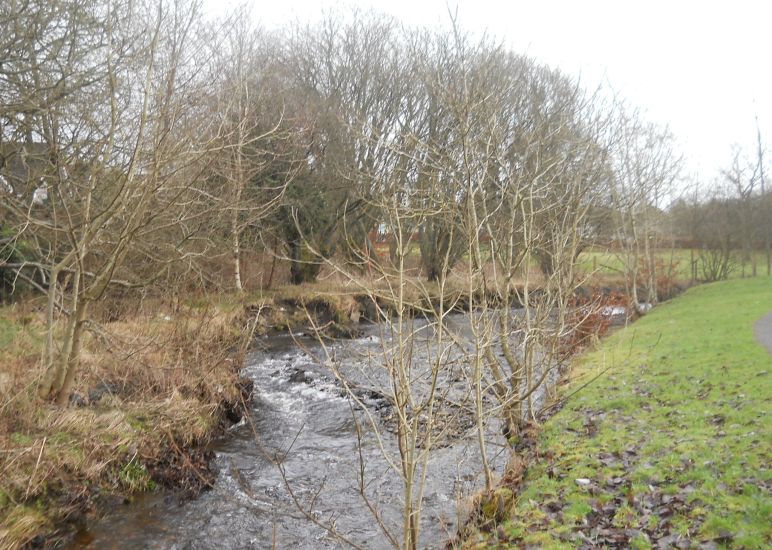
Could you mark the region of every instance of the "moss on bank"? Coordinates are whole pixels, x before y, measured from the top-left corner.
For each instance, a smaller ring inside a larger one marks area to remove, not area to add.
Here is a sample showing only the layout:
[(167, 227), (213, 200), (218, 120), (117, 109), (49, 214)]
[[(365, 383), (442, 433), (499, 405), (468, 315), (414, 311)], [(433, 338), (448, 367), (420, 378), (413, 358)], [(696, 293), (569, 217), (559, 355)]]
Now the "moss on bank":
[(539, 437), (536, 452), (509, 518), (488, 531), (467, 537), (468, 547), (512, 547), (569, 548), (580, 547), (685, 548), (701, 544), (716, 548), (768, 548), (772, 543), (772, 475), (768, 466), (772, 450), (772, 428), (768, 411), (772, 392), (772, 360), (753, 337), (753, 323), (772, 308), (772, 278), (764, 277), (703, 285), (660, 307), (625, 330), (619, 331), (577, 361), (573, 378), (562, 393), (567, 396), (577, 390), (562, 410), (545, 424)]

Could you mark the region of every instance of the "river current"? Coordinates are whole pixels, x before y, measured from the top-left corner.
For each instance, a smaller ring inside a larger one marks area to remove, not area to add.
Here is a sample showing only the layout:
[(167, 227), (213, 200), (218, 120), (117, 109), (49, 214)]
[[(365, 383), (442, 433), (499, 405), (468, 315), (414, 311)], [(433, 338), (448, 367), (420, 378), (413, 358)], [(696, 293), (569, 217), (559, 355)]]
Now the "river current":
[[(281, 335), (260, 339), (258, 350), (250, 354), (244, 373), (254, 381), (255, 392), (250, 416), (212, 444), (219, 473), (214, 487), (194, 500), (182, 503), (167, 493), (144, 495), (81, 531), (72, 548), (108, 548), (137, 549), (280, 548), (313, 549), (346, 547), (336, 533), (362, 548), (391, 548), (389, 537), (400, 540), (403, 482), (398, 470), (398, 448), (390, 402), (383, 397), (390, 393), (390, 379), (383, 358), (392, 336), (382, 333), (383, 325), (369, 325), (362, 337), (328, 344), (326, 349), (310, 337)], [(471, 410), (466, 355), (462, 343), (444, 347), (440, 355), (444, 366), (438, 380), (441, 398), (437, 412), (440, 428), (428, 458), (421, 521), (421, 548), (440, 548), (454, 535), (464, 508), (464, 499), (483, 485), (478, 445)], [(431, 366), (438, 358), (432, 327), (418, 327), (410, 352), (417, 395), (429, 388)], [(508, 454), (497, 422), (491, 420), (488, 429), (488, 454), (494, 470), (501, 473)], [(449, 317), (448, 323), (464, 324), (463, 315)], [(343, 390), (342, 378), (347, 382), (356, 399)], [(338, 378), (330, 371), (330, 364), (337, 365)]]

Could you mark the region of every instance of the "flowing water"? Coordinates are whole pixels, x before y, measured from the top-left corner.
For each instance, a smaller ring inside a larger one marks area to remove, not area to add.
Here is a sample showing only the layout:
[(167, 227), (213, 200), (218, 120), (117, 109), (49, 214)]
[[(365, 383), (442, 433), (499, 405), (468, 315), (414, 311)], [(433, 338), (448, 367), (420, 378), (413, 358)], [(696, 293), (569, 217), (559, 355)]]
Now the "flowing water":
[[(372, 325), (361, 338), (334, 342), (326, 350), (309, 338), (294, 339), (286, 335), (261, 340), (264, 348), (251, 354), (245, 372), (256, 383), (250, 421), (235, 426), (213, 446), (219, 471), (215, 487), (191, 502), (179, 503), (167, 493), (137, 497), (134, 502), (82, 530), (71, 548), (287, 548), (310, 549), (342, 547), (341, 541), (331, 533), (330, 528), (363, 548), (390, 548), (387, 532), (398, 539), (401, 524), (403, 480), (383, 455), (398, 459), (392, 407), (383, 395), (389, 393), (388, 372), (383, 368), (384, 346), (392, 337)], [(459, 500), (482, 486), (481, 469), (473, 419), (463, 403), (469, 403), (468, 365), (461, 344), (444, 348), (442, 372), (437, 383), (442, 398), (437, 413), (441, 425), (428, 461), (421, 524), (421, 547), (440, 548), (457, 529)], [(430, 387), (429, 367), (438, 355), (432, 327), (422, 327), (413, 342), (411, 357), (416, 373), (415, 386), (418, 393)], [(501, 472), (507, 456), (498, 425), (492, 420), (489, 427), (489, 451), (494, 470)], [(339, 379), (329, 369), (334, 363), (358, 399), (347, 396)], [(464, 324), (464, 316), (451, 317), (449, 323)]]

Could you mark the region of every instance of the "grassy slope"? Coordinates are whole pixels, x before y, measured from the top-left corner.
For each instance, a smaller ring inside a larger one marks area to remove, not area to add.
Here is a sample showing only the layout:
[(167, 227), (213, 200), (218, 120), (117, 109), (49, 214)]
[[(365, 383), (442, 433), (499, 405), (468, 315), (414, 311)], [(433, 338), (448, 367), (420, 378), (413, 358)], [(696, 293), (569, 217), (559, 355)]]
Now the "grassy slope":
[(646, 548), (665, 535), (672, 545), (683, 540), (709, 541), (720, 547), (763, 548), (772, 545), (772, 476), (769, 469), (772, 441), (769, 405), (772, 392), (772, 358), (753, 338), (753, 322), (772, 308), (772, 278), (762, 277), (701, 286), (662, 306), (627, 329), (615, 334), (578, 362), (576, 378), (565, 391), (570, 393), (608, 367), (607, 372), (571, 398), (563, 410), (545, 424), (539, 445), (541, 458), (529, 471), (511, 519), (498, 530), (498, 538), (516, 546), (530, 543), (544, 547), (572, 547), (590, 544)]

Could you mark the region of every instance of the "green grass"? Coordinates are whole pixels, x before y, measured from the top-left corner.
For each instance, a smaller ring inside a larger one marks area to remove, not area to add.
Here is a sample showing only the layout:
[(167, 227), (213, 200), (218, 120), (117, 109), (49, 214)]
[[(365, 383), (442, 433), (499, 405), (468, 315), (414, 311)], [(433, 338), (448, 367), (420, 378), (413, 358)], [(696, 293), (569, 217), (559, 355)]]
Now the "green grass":
[(0, 348), (6, 348), (10, 346), (12, 342), (17, 331), (17, 327), (14, 323), (7, 319), (0, 317)]
[[(772, 546), (772, 476), (769, 471), (772, 443), (769, 407), (772, 390), (772, 358), (753, 338), (753, 323), (772, 308), (772, 278), (762, 277), (698, 286), (604, 341), (599, 348), (577, 360), (575, 379), (565, 388), (566, 395), (599, 376), (570, 399), (564, 408), (544, 425), (539, 444), (540, 455), (529, 470), (512, 517), (499, 529), (501, 543), (515, 547), (530, 544), (556, 548), (581, 546), (578, 533), (593, 535), (592, 525), (604, 520), (607, 527), (628, 531), (627, 547), (648, 548), (663, 532), (695, 541), (714, 541), (718, 547), (763, 548)], [(591, 480), (589, 486), (576, 483), (579, 477)]]
[[(614, 275), (623, 276), (625, 270), (623, 251), (613, 251), (601, 249), (589, 249), (581, 253), (578, 258), (579, 268), (586, 273), (596, 273), (602, 275)], [(677, 278), (688, 279), (690, 275), (691, 252), (687, 249), (660, 249), (655, 252), (655, 257), (663, 262), (664, 266), (674, 265)]]
[[(0, 307), (0, 358), (4, 355), (18, 355), (43, 344), (43, 337), (40, 323), (36, 323), (34, 316), (24, 312), (13, 306)], [(4, 366), (0, 364), (0, 372)]]
[[(623, 251), (614, 251), (595, 248), (583, 251), (579, 256), (578, 261), (580, 270), (588, 274), (594, 274), (602, 276), (624, 276), (624, 260)], [(673, 266), (673, 275), (676, 280), (691, 280), (691, 261), (697, 262), (697, 280), (702, 279), (703, 275), (701, 267), (699, 250), (683, 249), (670, 249), (664, 248), (655, 250), (654, 255), (657, 260), (662, 262), (663, 267)], [(738, 252), (733, 254), (732, 269), (729, 274), (730, 279), (739, 278), (752, 275), (751, 261), (746, 262), (744, 273), (742, 263)], [(766, 273), (766, 257), (764, 252), (755, 252), (755, 257), (758, 275)]]

